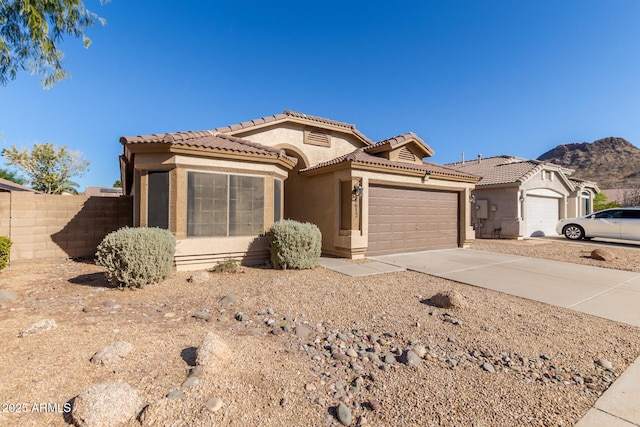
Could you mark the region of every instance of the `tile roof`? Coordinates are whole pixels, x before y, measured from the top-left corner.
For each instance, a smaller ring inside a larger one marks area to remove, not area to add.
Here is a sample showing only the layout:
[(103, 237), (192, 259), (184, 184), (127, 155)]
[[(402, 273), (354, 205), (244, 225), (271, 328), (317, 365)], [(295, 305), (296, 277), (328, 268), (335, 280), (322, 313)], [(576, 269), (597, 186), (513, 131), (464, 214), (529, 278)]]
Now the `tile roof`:
[(232, 136), (218, 133), (214, 131), (190, 131), (184, 132), (157, 134), (142, 136), (128, 137), (122, 136), (119, 141), (124, 145), (141, 144), (149, 144), (153, 143), (177, 145), (200, 148), (207, 148), (233, 152), (255, 154), (263, 155), (271, 157), (281, 157), (289, 159), (295, 163), (297, 159), (286, 155), (283, 150), (273, 148)]
[(369, 145), (373, 144), (373, 141), (356, 129), (355, 125), (301, 113), (288, 110), (286, 110), (281, 114), (277, 114), (223, 127), (220, 127), (213, 130), (214, 132), (227, 133), (234, 132), (273, 122), (284, 120), (288, 118), (302, 119), (302, 120), (321, 125), (329, 125), (343, 129), (348, 132), (352, 132)]
[(0, 191), (17, 191), (36, 192), (36, 191), (32, 189), (13, 182), (2, 178), (0, 178)]
[(446, 166), (462, 171), (468, 172), (483, 177), (476, 186), (518, 183), (525, 181), (544, 167), (545, 163), (537, 160), (528, 160), (512, 156), (504, 155), (486, 158), (478, 160), (448, 164)]
[(569, 176), (569, 180), (575, 188), (579, 189), (580, 188), (588, 187), (593, 188), (596, 192), (597, 193), (602, 192), (598, 186), (596, 182), (591, 181), (578, 178), (570, 177)]
[(412, 132), (411, 132), (382, 140), (373, 144), (369, 146), (364, 149), (365, 152), (377, 152), (380, 147), (386, 146), (391, 150), (407, 141), (414, 140), (422, 146), (429, 157), (433, 156), (434, 152), (429, 145), (425, 143), (422, 139)]
[(474, 179), (480, 178), (473, 174), (461, 171), (444, 166), (428, 162), (424, 162), (421, 164), (415, 164), (389, 160), (381, 157), (375, 156), (366, 152), (367, 146), (356, 150), (350, 153), (319, 164), (300, 170), (300, 173), (319, 169), (333, 165), (350, 162), (351, 163), (384, 166), (401, 170), (411, 170), (420, 171), (455, 177)]

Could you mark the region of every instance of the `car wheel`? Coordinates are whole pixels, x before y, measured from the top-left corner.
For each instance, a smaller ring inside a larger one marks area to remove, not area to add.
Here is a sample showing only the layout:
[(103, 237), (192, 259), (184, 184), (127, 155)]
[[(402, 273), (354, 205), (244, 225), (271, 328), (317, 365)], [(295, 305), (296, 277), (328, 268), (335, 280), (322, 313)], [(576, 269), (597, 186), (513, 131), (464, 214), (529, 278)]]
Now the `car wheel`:
[(584, 231), (580, 226), (573, 224), (569, 225), (568, 225), (563, 229), (563, 233), (566, 238), (570, 240), (579, 240), (583, 238), (584, 236)]

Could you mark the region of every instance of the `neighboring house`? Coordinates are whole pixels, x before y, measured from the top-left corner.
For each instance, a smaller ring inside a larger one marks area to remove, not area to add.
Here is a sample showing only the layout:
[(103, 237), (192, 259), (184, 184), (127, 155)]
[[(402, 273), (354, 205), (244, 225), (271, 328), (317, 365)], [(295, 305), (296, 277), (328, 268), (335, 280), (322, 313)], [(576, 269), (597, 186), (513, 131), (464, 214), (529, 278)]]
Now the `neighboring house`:
[(2, 178), (0, 178), (0, 191), (7, 192), (15, 191), (36, 192), (35, 190)]
[(179, 270), (205, 268), (224, 258), (242, 258), (246, 264), (265, 262), (268, 252), (264, 232), (275, 222), (285, 218), (315, 223), (323, 234), (322, 253), (351, 258), (359, 258), (369, 255), (464, 246), (473, 236), (470, 220), (470, 196), (478, 177), (469, 173), (422, 161), (434, 153), (416, 134), (409, 133), (377, 142), (372, 141), (349, 124), (289, 111), (279, 114), (208, 131), (160, 134), (120, 138), (125, 150), (120, 161), (124, 195), (134, 195), (134, 225), (168, 228), (178, 239), (175, 262)]
[(596, 184), (588, 181), (570, 178), (571, 170), (554, 164), (503, 155), (489, 158), (480, 157), (476, 160), (446, 165), (458, 170), (482, 176), (473, 192), (475, 207), (472, 211), (472, 221), (476, 234), (476, 238), (520, 238), (534, 236), (556, 235), (555, 226), (560, 218), (580, 216), (591, 213), (593, 209), (593, 198), (599, 190)]
[(118, 197), (123, 195), (123, 191), (122, 188), (112, 187), (91, 187), (85, 187), (85, 191), (81, 194), (89, 196), (98, 197)]

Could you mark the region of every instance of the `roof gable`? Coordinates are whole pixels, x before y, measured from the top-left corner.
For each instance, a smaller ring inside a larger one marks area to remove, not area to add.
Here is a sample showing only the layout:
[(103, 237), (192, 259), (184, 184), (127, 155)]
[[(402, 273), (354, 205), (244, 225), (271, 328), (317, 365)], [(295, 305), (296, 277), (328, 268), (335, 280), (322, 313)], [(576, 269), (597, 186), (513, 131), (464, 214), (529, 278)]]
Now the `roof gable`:
[[(413, 132), (410, 132), (383, 140), (365, 148), (364, 151), (371, 154), (380, 154), (384, 153), (385, 158), (413, 163), (420, 163), (422, 158), (427, 157), (432, 157), (435, 153), (426, 143)], [(414, 155), (417, 159), (407, 159), (407, 153)]]
[(364, 146), (373, 145), (373, 141), (356, 129), (355, 125), (315, 116), (305, 114), (288, 110), (286, 110), (281, 114), (277, 114), (214, 129), (214, 132), (240, 136), (247, 132), (267, 127), (271, 127), (285, 123), (293, 123), (316, 128), (320, 128), (352, 135)]

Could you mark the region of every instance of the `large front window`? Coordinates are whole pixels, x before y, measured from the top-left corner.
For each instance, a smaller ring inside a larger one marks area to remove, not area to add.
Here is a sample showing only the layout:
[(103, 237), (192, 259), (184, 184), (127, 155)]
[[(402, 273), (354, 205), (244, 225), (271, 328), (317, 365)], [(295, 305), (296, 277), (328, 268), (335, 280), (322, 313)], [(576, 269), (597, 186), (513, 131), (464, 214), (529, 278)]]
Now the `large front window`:
[(188, 172), (187, 211), (187, 237), (213, 237), (255, 235), (264, 232), (264, 179), (260, 177), (194, 172)]

